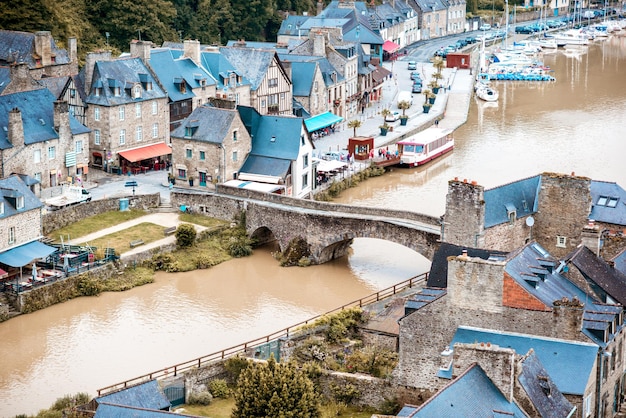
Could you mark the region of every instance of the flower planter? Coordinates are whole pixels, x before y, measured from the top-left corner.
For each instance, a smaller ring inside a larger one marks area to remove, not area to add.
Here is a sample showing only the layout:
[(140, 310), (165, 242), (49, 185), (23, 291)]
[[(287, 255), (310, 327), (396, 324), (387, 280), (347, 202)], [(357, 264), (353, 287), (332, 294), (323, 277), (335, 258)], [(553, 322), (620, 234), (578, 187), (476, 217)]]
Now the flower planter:
[(438, 94), (440, 87), (433, 87), (432, 90), (434, 94)]
[(408, 117), (404, 117), (406, 118), (400, 118), (400, 122), (401, 126), (406, 126), (408, 121)]
[(431, 108), (431, 106), (429, 105), (423, 105), (423, 113), (429, 113), (429, 112)]
[(381, 126), (380, 131), (381, 136), (386, 136), (388, 132), (388, 128), (382, 128)]
[(428, 99), (430, 104), (433, 105), (435, 102), (436, 98), (435, 97), (431, 97)]

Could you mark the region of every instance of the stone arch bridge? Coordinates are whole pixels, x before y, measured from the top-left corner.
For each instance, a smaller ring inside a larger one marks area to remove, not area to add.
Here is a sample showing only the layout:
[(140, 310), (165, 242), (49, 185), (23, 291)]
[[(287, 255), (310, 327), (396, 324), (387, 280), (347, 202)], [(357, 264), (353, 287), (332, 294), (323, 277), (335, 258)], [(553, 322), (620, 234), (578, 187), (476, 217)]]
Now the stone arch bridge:
[(230, 221), (243, 211), (246, 216), (246, 229), (250, 237), (255, 238), (260, 244), (276, 240), (281, 251), (285, 250), (292, 239), (299, 236), (305, 239), (309, 245), (313, 263), (320, 264), (342, 256), (346, 254), (354, 238), (376, 238), (394, 242), (414, 250), (430, 260), (439, 245), (441, 231), (439, 218), (412, 212), (326, 203), (222, 186), (218, 186), (216, 193), (208, 193), (172, 191), (171, 200), (174, 207), (186, 206), (196, 213)]

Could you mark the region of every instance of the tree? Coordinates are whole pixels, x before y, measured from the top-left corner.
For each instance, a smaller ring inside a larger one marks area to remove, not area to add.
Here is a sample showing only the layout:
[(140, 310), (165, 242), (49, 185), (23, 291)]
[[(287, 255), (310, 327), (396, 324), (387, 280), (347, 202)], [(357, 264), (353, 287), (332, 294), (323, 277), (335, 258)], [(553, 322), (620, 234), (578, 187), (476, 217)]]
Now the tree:
[(183, 223), (178, 226), (175, 233), (178, 247), (189, 247), (193, 245), (195, 241), (196, 237), (196, 231), (193, 225), (189, 224), (185, 224)]
[(347, 125), (348, 127), (353, 129), (353, 136), (356, 137), (357, 135), (357, 128), (359, 128), (362, 126), (362, 122), (361, 121), (357, 119), (352, 119), (354, 120), (350, 120)]
[(406, 110), (410, 108), (411, 105), (409, 101), (403, 100), (398, 103), (398, 108), (402, 110), (402, 116), (406, 116)]
[(267, 363), (253, 363), (241, 372), (234, 395), (235, 401), (235, 407), (231, 416), (235, 418), (275, 417), (288, 418), (315, 418), (320, 417), (318, 400), (314, 390), (313, 384), (303, 371), (298, 370), (294, 363), (280, 364), (271, 356)]

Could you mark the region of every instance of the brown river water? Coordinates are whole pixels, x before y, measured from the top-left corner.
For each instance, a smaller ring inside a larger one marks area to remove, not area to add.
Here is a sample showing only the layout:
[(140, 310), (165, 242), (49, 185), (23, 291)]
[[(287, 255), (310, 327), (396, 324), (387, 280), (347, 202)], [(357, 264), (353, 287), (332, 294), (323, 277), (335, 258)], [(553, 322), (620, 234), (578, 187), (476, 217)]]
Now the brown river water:
[[(356, 239), (349, 256), (324, 265), (307, 268), (280, 268), (271, 256), (271, 248), (258, 249), (252, 257), (230, 261), (208, 270), (179, 274), (157, 274), (156, 283), (120, 293), (108, 293), (92, 298), (81, 298), (0, 323), (0, 417), (9, 417), (21, 413), (33, 414), (67, 393), (87, 392), (94, 397), (97, 389), (261, 337), (370, 294), (428, 270), (430, 262), (416, 253), (393, 243), (370, 239)], [(420, 169), (396, 169), (382, 177), (371, 179), (344, 193), (336, 202), (411, 210), (438, 216), (444, 213), (447, 182), (455, 177), (475, 180), (487, 188), (547, 171), (579, 174), (598, 180), (615, 181), (626, 188), (626, 37), (614, 37), (591, 47), (583, 54), (557, 52), (544, 55), (544, 63), (554, 69), (556, 83), (497, 82), (501, 98), (495, 107), (472, 101), (467, 123), (455, 132), (455, 152)]]

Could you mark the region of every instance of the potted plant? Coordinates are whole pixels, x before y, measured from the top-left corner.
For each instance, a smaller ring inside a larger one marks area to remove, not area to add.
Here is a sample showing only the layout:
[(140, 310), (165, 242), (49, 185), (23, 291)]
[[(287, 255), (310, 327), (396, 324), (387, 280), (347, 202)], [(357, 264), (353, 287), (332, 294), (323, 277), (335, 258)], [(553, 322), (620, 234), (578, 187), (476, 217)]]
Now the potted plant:
[(435, 97), (433, 93), (429, 89), (425, 89), (423, 95), (424, 93), (425, 100), (423, 106), (423, 113), (429, 113), (431, 106), (432, 108), (432, 104), (429, 100), (433, 97)]
[(391, 114), (391, 111), (386, 108), (381, 111), (381, 115), (383, 116), (383, 124), (379, 126), (380, 130), (380, 134), (383, 136), (386, 136), (389, 129), (389, 126), (386, 121), (387, 116)]
[(433, 79), (429, 82), (428, 86), (431, 90), (431, 94), (435, 94), (436, 95), (441, 87), (437, 78), (434, 77), (436, 75), (434, 74), (433, 73)]
[(398, 103), (398, 108), (402, 110), (402, 114), (400, 117), (401, 126), (406, 126), (408, 119), (408, 115), (406, 115), (406, 110), (411, 106), (410, 102), (406, 101), (407, 100), (403, 100)]

